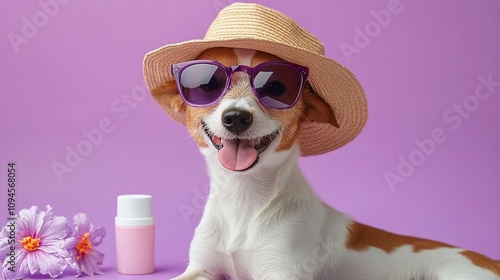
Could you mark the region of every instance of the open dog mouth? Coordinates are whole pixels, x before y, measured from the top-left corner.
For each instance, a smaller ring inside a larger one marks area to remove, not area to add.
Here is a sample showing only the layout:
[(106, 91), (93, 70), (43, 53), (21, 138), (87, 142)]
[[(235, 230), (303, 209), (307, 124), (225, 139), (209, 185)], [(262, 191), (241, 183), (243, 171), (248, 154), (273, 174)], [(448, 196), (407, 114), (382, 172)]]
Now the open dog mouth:
[(240, 138), (226, 139), (216, 135), (208, 129), (207, 125), (202, 121), (202, 126), (206, 134), (211, 141), (213, 145), (217, 150), (218, 160), (227, 169), (235, 171), (245, 171), (255, 166), (259, 159), (259, 155), (266, 150), (280, 132), (276, 131), (270, 134), (252, 139), (244, 138)]

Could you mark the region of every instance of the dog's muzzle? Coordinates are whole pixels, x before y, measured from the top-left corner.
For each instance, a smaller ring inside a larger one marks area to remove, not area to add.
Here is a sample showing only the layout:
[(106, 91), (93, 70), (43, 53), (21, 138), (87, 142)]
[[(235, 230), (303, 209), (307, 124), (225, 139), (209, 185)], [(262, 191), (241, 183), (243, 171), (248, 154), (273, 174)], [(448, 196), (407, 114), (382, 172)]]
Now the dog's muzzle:
[(217, 150), (218, 159), (222, 166), (230, 170), (237, 171), (244, 171), (249, 169), (256, 165), (259, 159), (259, 155), (266, 150), (279, 133), (279, 131), (276, 131), (270, 134), (254, 138), (240, 137), (238, 135), (247, 130), (252, 124), (252, 118), (250, 113), (246, 114), (245, 111), (227, 110), (222, 117), (222, 123), (226, 129), (234, 134), (235, 138), (223, 138), (214, 134), (203, 121), (202, 126), (206, 134), (211, 141), (213, 145)]

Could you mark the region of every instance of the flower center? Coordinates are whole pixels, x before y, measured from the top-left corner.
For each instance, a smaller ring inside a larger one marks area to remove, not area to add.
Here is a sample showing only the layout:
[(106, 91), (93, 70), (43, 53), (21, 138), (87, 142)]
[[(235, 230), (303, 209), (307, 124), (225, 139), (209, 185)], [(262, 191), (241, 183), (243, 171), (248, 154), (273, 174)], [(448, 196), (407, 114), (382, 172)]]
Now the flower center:
[(79, 260), (89, 253), (89, 250), (93, 250), (92, 244), (90, 240), (89, 241), (90, 233), (86, 233), (82, 236), (84, 237), (79, 237), (79, 241), (77, 245), (76, 244), (76, 249), (78, 252), (77, 260)]
[(40, 238), (34, 238), (30, 236), (26, 236), (28, 237), (23, 238), (20, 242), (26, 250), (31, 252), (34, 251), (38, 250), (40, 246)]

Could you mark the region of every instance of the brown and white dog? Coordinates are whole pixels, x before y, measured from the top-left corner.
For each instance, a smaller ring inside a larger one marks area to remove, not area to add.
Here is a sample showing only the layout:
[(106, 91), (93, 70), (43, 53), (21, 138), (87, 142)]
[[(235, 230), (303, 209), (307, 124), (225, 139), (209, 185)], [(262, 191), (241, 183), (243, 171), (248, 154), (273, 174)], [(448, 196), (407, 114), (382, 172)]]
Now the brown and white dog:
[[(492, 260), (480, 254), (433, 241), (398, 235), (358, 223), (348, 216), (324, 204), (314, 193), (298, 167), (297, 160), (300, 153), (298, 139), (300, 123), (305, 122), (322, 122), (337, 126), (335, 116), (330, 106), (307, 85), (295, 106), (286, 110), (269, 109), (261, 104), (252, 91), (248, 75), (244, 73), (234, 73), (228, 92), (215, 105), (201, 108), (187, 105), (180, 96), (175, 81), (152, 89), (152, 93), (161, 106), (181, 117), (206, 160), (211, 182), (210, 191), (203, 215), (191, 243), (189, 264), (184, 274), (173, 279), (180, 280), (209, 279), (252, 279), (257, 280), (272, 279), (403, 280), (460, 280), (500, 280), (500, 262)], [(280, 59), (273, 55), (253, 50), (218, 48), (205, 51), (198, 59), (217, 61), (227, 66), (243, 65), (253, 67), (261, 63)], [(238, 171), (228, 168), (218, 153), (235, 140), (253, 144), (258, 153), (257, 158), (246, 170)], [(237, 133), (229, 129), (222, 119), (227, 110), (237, 110), (251, 115), (251, 121), (247, 122), (243, 132)]]

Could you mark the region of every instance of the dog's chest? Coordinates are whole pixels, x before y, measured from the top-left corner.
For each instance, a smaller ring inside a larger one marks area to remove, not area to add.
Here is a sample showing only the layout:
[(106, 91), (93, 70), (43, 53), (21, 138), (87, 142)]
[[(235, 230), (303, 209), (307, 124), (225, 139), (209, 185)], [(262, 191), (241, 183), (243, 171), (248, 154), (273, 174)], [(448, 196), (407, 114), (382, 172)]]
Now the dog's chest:
[(235, 257), (244, 256), (250, 253), (252, 248), (256, 246), (256, 241), (260, 239), (261, 230), (260, 223), (253, 218), (249, 217), (239, 217), (232, 215), (224, 215), (220, 221), (219, 229), (221, 227), (220, 235), (217, 239), (217, 246), (224, 254)]
[(217, 244), (214, 248), (218, 249), (214, 252), (216, 255), (216, 259), (220, 260), (219, 266), (223, 268), (224, 273), (232, 279), (251, 279), (251, 273), (256, 255), (256, 247), (263, 245), (255, 241), (259, 239), (257, 231), (247, 225), (243, 225), (245, 221), (235, 222), (231, 225), (230, 223), (227, 230), (222, 231), (220, 236), (217, 237), (217, 240), (212, 240)]
[(251, 279), (252, 275), (251, 275), (253, 259), (253, 255), (252, 250), (246, 249), (238, 249), (231, 252), (223, 253), (222, 252), (220, 256), (223, 261), (222, 265), (224, 274), (230, 278), (228, 279)]
[[(215, 261), (214, 265), (219, 268), (232, 279), (251, 279), (251, 272), (254, 271), (254, 267), (259, 256), (265, 255), (272, 250), (275, 243), (267, 241), (266, 232), (262, 225), (266, 223), (261, 217), (248, 213), (245, 215), (235, 215), (237, 209), (230, 210), (226, 208), (223, 209), (218, 208), (209, 210), (205, 212), (211, 217), (210, 222), (199, 226), (210, 225), (210, 229), (205, 236), (209, 239), (208, 242), (213, 249), (211, 259)], [(216, 232), (216, 234), (208, 234), (208, 232)]]

